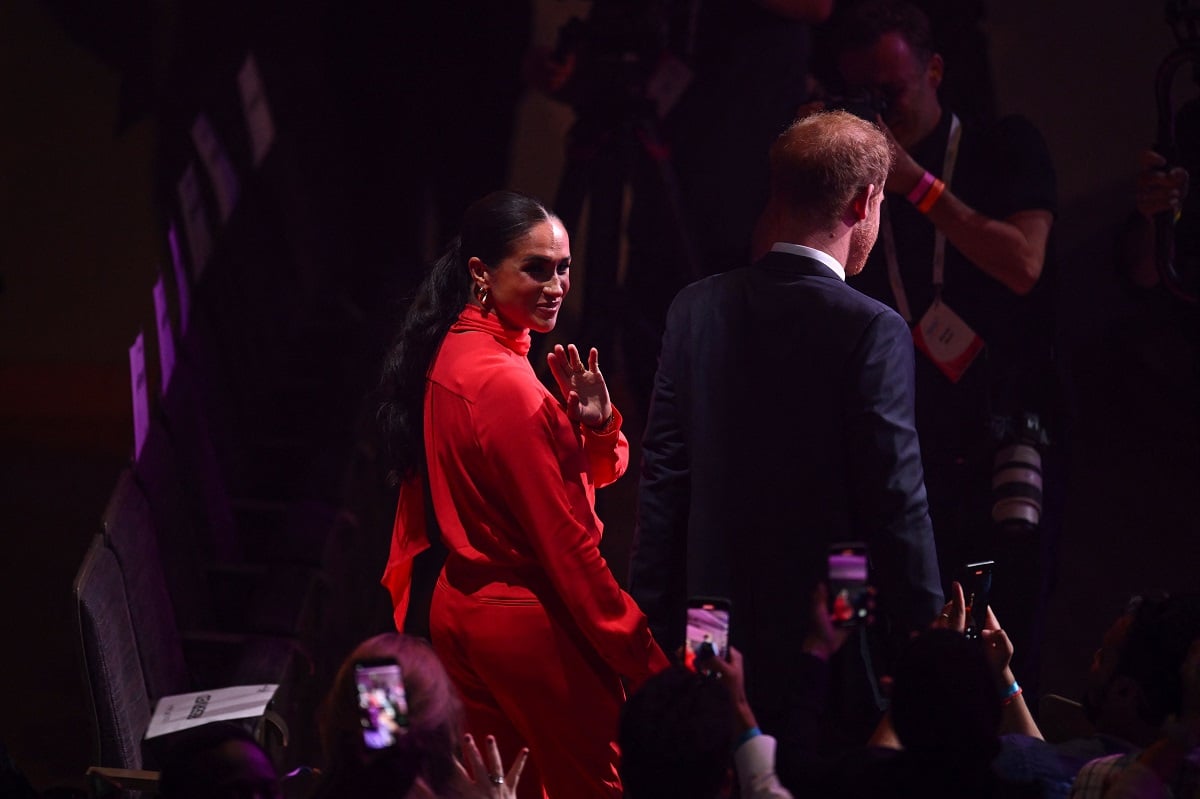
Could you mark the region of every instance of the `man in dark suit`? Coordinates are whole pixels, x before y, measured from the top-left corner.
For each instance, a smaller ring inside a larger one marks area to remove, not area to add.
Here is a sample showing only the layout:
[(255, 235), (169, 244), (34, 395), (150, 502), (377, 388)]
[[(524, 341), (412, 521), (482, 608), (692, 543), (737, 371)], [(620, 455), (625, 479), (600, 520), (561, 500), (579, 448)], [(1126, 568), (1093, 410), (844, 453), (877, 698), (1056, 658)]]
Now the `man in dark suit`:
[[(893, 310), (845, 285), (845, 275), (860, 272), (877, 235), (884, 184), (893, 158), (889, 143), (877, 126), (844, 112), (827, 112), (798, 121), (770, 149), (772, 194), (756, 230), (757, 263), (695, 282), (680, 293), (671, 306), (646, 429), (630, 589), (664, 648), (671, 652), (682, 639), (687, 596), (714, 595), (732, 598), (731, 641), (752, 665), (746, 688), (764, 729), (780, 739), (781, 770), (800, 731), (786, 729), (802, 696), (811, 696), (811, 685), (800, 691), (804, 638), (813, 632), (806, 609), (817, 583), (825, 579), (828, 545), (858, 539), (869, 544), (880, 624), (896, 637), (929, 623), (941, 609), (942, 597), (914, 420), (914, 357), (910, 329)], [(856, 686), (834, 686), (833, 694), (870, 692), (861, 665)]]

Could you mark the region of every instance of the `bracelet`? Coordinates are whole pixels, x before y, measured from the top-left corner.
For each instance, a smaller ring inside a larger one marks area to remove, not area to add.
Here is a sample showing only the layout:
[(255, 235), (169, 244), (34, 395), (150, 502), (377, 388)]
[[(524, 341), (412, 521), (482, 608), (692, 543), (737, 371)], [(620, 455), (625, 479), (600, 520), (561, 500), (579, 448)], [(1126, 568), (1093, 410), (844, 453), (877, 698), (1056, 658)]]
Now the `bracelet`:
[(604, 422), (597, 426), (587, 425), (582, 425), (595, 434), (603, 434), (611, 432), (615, 421), (615, 411), (610, 411), (610, 414)]
[(1019, 697), (1023, 695), (1023, 689), (1018, 688), (1016, 692), (1006, 698), (1002, 700), (1002, 706), (1006, 706), (1010, 704)]
[(907, 194), (907, 200), (911, 203), (915, 205), (923, 199), (930, 188), (936, 180), (932, 173), (926, 171), (913, 189)]
[(943, 181), (935, 179), (929, 190), (916, 206), (918, 211), (926, 215), (945, 191), (945, 185)]
[(1008, 699), (1018, 694), (1022, 691), (1021, 687), (1015, 679), (1001, 694), (1001, 699)]
[(740, 735), (735, 743), (734, 748), (735, 750), (741, 747), (745, 743), (750, 740), (761, 735), (762, 733), (759, 727), (755, 726), (748, 729)]

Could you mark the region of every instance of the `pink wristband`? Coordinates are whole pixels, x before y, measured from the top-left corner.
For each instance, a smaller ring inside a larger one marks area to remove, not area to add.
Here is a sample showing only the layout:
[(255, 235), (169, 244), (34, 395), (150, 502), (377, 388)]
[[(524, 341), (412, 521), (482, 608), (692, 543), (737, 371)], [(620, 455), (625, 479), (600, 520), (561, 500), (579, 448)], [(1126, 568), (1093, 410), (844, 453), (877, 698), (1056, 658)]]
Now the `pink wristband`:
[(907, 196), (909, 202), (915, 204), (919, 203), (936, 180), (932, 173), (926, 171), (919, 182)]

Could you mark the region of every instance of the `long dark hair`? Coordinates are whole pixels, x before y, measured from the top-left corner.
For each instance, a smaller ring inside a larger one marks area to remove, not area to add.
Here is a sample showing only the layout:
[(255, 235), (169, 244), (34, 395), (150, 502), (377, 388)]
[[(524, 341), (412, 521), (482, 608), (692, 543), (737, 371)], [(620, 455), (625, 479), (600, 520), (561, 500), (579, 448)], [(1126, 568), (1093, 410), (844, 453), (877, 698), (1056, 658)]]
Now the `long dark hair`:
[(377, 416), (391, 467), (390, 480), (398, 482), (424, 467), (423, 410), (426, 378), (437, 350), (451, 326), (471, 297), (473, 284), (466, 264), (471, 257), (477, 257), (490, 266), (496, 264), (510, 253), (513, 243), (525, 235), (535, 226), (553, 216), (540, 201), (528, 196), (510, 191), (497, 191), (477, 200), (465, 212), (459, 231), (418, 288), (394, 343), (385, 358), (379, 390), (381, 401)]

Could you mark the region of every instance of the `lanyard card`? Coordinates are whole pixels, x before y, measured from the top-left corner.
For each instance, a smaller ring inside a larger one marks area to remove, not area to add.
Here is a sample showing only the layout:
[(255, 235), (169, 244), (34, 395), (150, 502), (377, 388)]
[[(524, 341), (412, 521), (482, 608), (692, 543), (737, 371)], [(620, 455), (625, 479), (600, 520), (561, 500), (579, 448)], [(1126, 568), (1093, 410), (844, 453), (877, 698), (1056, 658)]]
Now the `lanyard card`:
[(939, 299), (935, 300), (912, 331), (916, 347), (933, 361), (952, 383), (957, 383), (984, 347), (983, 339), (969, 327), (966, 322)]

